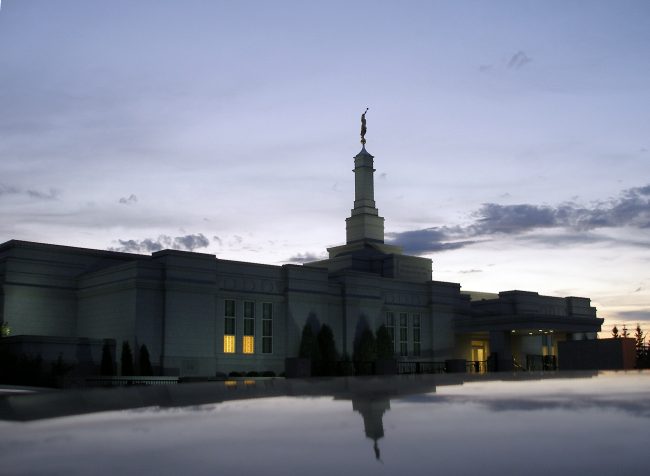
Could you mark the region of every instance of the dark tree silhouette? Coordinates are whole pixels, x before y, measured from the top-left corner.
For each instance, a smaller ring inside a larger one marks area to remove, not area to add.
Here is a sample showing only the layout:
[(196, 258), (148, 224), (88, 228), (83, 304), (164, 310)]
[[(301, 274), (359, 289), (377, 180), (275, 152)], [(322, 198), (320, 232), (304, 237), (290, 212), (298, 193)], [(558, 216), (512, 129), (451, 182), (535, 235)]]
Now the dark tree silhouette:
[(620, 338), (619, 333), (619, 331), (616, 325), (612, 329), (612, 337), (615, 338)]
[(107, 376), (114, 376), (115, 372), (114, 363), (109, 344), (105, 342), (102, 349), (102, 358), (100, 368), (100, 375)]
[(312, 375), (318, 375), (322, 366), (322, 359), (320, 350), (318, 340), (314, 334), (310, 323), (309, 322), (304, 325), (299, 352), (299, 357), (303, 358), (307, 358), (311, 360), (311, 369)]
[(122, 345), (121, 360), (121, 376), (132, 376), (134, 373), (133, 355), (128, 341), (124, 341)]
[(372, 367), (377, 358), (376, 340), (372, 331), (366, 327), (361, 334), (354, 352), (353, 359), (355, 361), (357, 369), (357, 373), (365, 374), (372, 373)]
[(140, 375), (145, 376), (153, 376), (153, 371), (148, 350), (144, 344), (140, 347), (139, 358), (139, 371)]
[(317, 340), (320, 353), (321, 361), (320, 369), (318, 369), (320, 374), (330, 376), (336, 374), (336, 363), (338, 359), (338, 355), (333, 333), (331, 329), (327, 324), (323, 324), (317, 336)]
[(377, 331), (376, 344), (377, 354), (377, 358), (380, 359), (386, 360), (394, 358), (394, 353), (392, 340), (389, 332), (385, 325), (382, 324)]
[(622, 331), (622, 337), (624, 338), (628, 338), (629, 336), (629, 332), (626, 326), (626, 324), (624, 324)]
[(314, 341), (315, 340), (311, 326), (307, 324), (303, 327), (298, 357), (303, 358), (311, 358)]
[(637, 323), (634, 336), (635, 340), (636, 356), (637, 363), (636, 368), (645, 368), (647, 364), (648, 357), (647, 352), (645, 345), (645, 334), (642, 330), (639, 323)]

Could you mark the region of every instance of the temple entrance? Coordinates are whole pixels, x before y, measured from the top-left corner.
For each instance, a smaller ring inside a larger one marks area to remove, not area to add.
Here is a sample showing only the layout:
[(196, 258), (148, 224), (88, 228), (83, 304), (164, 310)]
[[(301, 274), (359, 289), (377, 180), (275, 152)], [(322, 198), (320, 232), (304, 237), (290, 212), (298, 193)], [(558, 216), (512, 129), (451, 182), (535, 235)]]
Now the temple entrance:
[(487, 342), (479, 340), (471, 340), (471, 362), (468, 363), (468, 371), (475, 373), (482, 373), (487, 371)]

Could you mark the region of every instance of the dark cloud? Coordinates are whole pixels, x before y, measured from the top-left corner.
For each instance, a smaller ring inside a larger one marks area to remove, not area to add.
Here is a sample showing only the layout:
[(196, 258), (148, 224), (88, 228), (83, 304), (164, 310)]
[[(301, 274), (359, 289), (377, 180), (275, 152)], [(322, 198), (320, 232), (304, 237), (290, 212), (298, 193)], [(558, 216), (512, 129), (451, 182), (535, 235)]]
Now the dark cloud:
[(147, 238), (142, 240), (117, 240), (119, 246), (107, 248), (112, 251), (128, 252), (133, 253), (150, 253), (164, 249), (172, 249), (184, 251), (194, 251), (195, 249), (209, 247), (210, 241), (202, 233), (175, 237), (171, 237), (167, 235), (161, 235), (156, 239)]
[(463, 270), (459, 271), (459, 273), (464, 274), (469, 274), (480, 273), (483, 271), (479, 269), (470, 269), (468, 270)]
[(634, 322), (650, 322), (650, 309), (638, 309), (640, 310), (626, 311), (618, 312), (616, 316), (618, 320)]
[(523, 67), (527, 64), (531, 62), (532, 60), (525, 52), (520, 50), (513, 55), (508, 62), (507, 67), (510, 69), (519, 69)]
[(134, 194), (130, 194), (129, 197), (122, 197), (119, 199), (119, 203), (122, 204), (129, 205), (134, 204), (138, 202), (137, 196)]
[[(495, 235), (515, 236), (520, 240), (534, 241), (550, 245), (561, 245), (584, 244), (613, 241), (611, 237), (595, 233), (596, 229), (618, 228), (629, 227), (643, 229), (650, 229), (650, 185), (624, 190), (618, 197), (596, 203), (589, 206), (580, 206), (572, 202), (554, 206), (526, 204), (504, 205), (493, 203), (485, 203), (475, 212), (470, 215), (474, 222), (465, 226), (437, 227), (387, 234), (388, 241), (403, 247), (409, 253), (429, 253), (457, 249), (482, 241), (489, 240)], [(650, 243), (621, 238), (616, 242), (632, 246), (650, 247)], [(559, 231), (549, 234), (526, 235), (528, 231), (545, 229)]]
[(426, 229), (408, 231), (399, 233), (387, 233), (387, 240), (402, 247), (407, 254), (419, 254), (445, 251), (458, 249), (476, 242), (473, 240), (463, 240), (462, 238), (467, 236), (465, 228), (458, 227), (434, 227)]
[(59, 197), (60, 193), (57, 189), (51, 188), (49, 190), (45, 191), (29, 189), (22, 189), (18, 187), (5, 185), (6, 184), (0, 184), (0, 196), (7, 195), (15, 195), (24, 196), (35, 199), (40, 200), (53, 200)]
[(293, 263), (300, 264), (308, 262), (322, 260), (328, 258), (324, 255), (321, 255), (309, 252), (304, 253), (299, 253), (291, 257), (287, 260), (289, 263)]

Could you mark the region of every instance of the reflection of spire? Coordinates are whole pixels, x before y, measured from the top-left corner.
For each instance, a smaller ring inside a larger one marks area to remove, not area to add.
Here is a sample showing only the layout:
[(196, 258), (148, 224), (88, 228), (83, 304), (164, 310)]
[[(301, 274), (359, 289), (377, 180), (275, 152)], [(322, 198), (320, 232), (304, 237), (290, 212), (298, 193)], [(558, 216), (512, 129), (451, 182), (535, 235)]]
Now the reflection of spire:
[(378, 446), (378, 440), (384, 437), (383, 418), (383, 414), (390, 409), (390, 399), (364, 399), (358, 398), (352, 400), (353, 410), (358, 412), (362, 415), (364, 422), (364, 429), (366, 437), (374, 441), (373, 449), (377, 460), (381, 461), (380, 456), (380, 450)]
[(375, 439), (374, 442), (373, 449), (375, 453), (375, 456), (377, 460), (383, 463), (380, 456), (380, 450), (378, 446), (377, 439)]

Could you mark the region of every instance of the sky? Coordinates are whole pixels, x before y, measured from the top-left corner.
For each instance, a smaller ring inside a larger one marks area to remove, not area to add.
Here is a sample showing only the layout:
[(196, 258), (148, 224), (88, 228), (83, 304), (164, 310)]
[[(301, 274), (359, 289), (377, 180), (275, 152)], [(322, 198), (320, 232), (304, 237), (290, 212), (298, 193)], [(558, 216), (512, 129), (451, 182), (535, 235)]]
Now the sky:
[(297, 263), (325, 257), (326, 248), (345, 243), (345, 222), (354, 200), (353, 156), (359, 152), (360, 115), (368, 106), (366, 148), (375, 158), (375, 196), (380, 215), (386, 218), (386, 241), (403, 246), (406, 253), (432, 258), (434, 280), (460, 282), (464, 290), (494, 292), (517, 289), (552, 295), (590, 297), (608, 331), (614, 324), (650, 328), (650, 5), (648, 1), (372, 1), (362, 2), (113, 0), (4, 0), (0, 10), (0, 242), (14, 239), (142, 253), (171, 248), (215, 254), (219, 258), (274, 264)]

